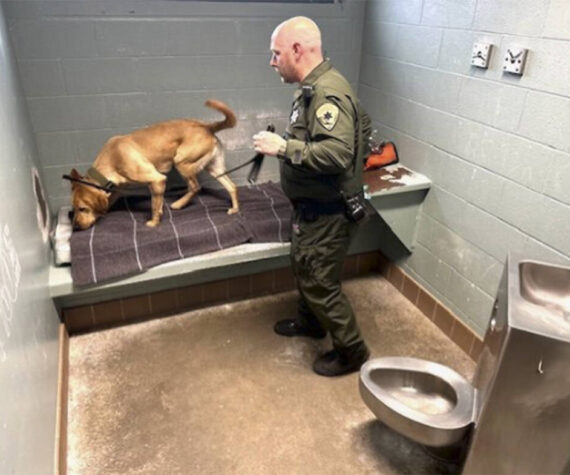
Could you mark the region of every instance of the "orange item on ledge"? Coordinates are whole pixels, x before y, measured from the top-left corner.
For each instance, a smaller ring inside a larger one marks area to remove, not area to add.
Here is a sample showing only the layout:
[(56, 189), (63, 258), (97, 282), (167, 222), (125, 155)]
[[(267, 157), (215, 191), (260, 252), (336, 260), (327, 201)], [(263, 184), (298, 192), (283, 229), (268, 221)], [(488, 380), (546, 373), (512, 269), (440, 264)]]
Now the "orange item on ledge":
[(365, 163), (365, 170), (370, 170), (381, 167), (396, 163), (398, 163), (399, 159), (396, 147), (393, 142), (382, 142), (379, 147), (370, 154), (367, 159)]

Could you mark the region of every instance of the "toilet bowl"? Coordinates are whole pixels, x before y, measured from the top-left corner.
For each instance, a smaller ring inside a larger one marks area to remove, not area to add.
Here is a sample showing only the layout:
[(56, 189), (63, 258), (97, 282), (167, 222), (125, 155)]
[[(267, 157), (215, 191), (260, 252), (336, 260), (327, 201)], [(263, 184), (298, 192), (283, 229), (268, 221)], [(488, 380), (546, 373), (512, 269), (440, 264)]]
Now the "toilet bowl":
[(448, 367), (430, 361), (408, 357), (386, 357), (373, 359), (364, 364), (360, 370), (359, 387), (362, 399), (377, 417), (392, 429), (421, 444), (432, 447), (441, 447), (450, 446), (464, 439), (471, 429), (475, 420), (474, 413), (475, 391), (471, 384), (460, 375)]
[(392, 429), (427, 447), (430, 454), (447, 459), (448, 454), (461, 464), (464, 475), (491, 473), (566, 473), (568, 466), (568, 448), (570, 444), (570, 382), (568, 376), (568, 363), (570, 356), (570, 266), (525, 259), (510, 252), (505, 265), (475, 370), (472, 385), (454, 371), (440, 364), (416, 358), (392, 357), (371, 359), (361, 367), (359, 385), (362, 399), (377, 417)]

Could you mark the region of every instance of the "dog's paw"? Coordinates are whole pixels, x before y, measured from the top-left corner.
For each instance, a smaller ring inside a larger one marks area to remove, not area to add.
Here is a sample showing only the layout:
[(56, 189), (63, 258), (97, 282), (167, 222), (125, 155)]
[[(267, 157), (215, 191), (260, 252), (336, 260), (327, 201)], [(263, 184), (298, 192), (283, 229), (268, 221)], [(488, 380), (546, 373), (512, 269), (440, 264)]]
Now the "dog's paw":
[(227, 214), (230, 215), (235, 214), (239, 212), (239, 208), (230, 208), (229, 210), (228, 208)]
[(153, 219), (146, 221), (146, 226), (153, 228), (157, 227), (159, 223), (159, 221), (157, 220), (151, 220)]

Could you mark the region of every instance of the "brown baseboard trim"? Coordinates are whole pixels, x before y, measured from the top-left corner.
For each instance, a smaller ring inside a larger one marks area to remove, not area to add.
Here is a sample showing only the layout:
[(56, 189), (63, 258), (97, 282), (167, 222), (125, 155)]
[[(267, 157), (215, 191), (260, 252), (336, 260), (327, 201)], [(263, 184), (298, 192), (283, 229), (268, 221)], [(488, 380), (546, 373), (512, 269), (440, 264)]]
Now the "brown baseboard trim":
[[(203, 307), (264, 295), (292, 290), (295, 288), (295, 281), (290, 268), (281, 268), (260, 273), (178, 288), (121, 299), (117, 299), (84, 306), (63, 309), (63, 319), (70, 334), (79, 333), (166, 316)], [(482, 348), (482, 341), (468, 326), (420, 285), (397, 266), (389, 261), (378, 251), (350, 256), (346, 259), (343, 272), (343, 278), (349, 278), (379, 271), (407, 298), (428, 318), (432, 321), (473, 360), (477, 361)]]
[(67, 472), (67, 439), (68, 405), (69, 371), (69, 335), (63, 322), (59, 328), (59, 346), (58, 369), (57, 403), (56, 414), (56, 425), (54, 474), (59, 475), (65, 475)]
[[(131, 323), (167, 316), (208, 306), (255, 297), (293, 290), (297, 286), (290, 266), (252, 274), (189, 286), (185, 286), (152, 293), (146, 293), (136, 296), (111, 300), (78, 307), (63, 308), (62, 317), (67, 329), (71, 335)], [(382, 255), (377, 251), (348, 256), (345, 260), (343, 270), (343, 278), (351, 278), (380, 270)]]
[(479, 336), (475, 333), (458, 317), (434, 297), (413, 279), (403, 271), (396, 265), (384, 260), (381, 270), (386, 279), (423, 313), (424, 315), (434, 323), (475, 362), (478, 360), (482, 347), (482, 341)]

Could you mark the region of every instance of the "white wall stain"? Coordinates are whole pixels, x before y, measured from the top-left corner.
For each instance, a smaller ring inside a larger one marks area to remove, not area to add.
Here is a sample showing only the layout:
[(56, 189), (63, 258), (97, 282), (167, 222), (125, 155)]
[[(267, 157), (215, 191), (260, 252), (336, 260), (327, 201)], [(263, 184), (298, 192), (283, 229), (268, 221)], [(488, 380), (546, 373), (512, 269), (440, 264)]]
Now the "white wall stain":
[(0, 362), (6, 361), (6, 352), (5, 348), (7, 340), (11, 337), (14, 304), (17, 300), (21, 276), (21, 268), (18, 255), (12, 241), (9, 228), (7, 224), (0, 224), (0, 320), (2, 323), (3, 336), (0, 332)]

